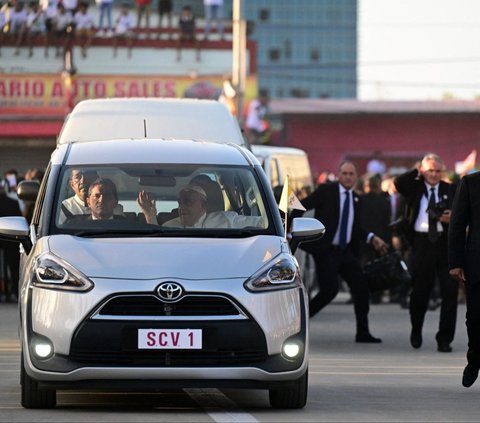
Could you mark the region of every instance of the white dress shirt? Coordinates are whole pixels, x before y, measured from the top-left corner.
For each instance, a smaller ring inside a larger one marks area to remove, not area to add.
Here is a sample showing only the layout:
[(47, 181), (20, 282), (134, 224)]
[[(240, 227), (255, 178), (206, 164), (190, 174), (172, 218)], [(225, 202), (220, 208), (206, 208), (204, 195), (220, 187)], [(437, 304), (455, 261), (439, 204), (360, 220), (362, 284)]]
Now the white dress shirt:
[[(423, 195), (421, 199), (420, 206), (417, 218), (415, 222), (414, 229), (415, 232), (428, 233), (428, 225), (429, 227), (428, 218), (428, 214), (427, 210), (431, 191), (429, 190), (434, 187), (435, 203), (437, 203), (439, 199), (439, 192), (438, 194), (439, 184), (432, 186), (426, 183), (425, 184), (428, 195)], [(437, 225), (437, 230), (439, 233), (444, 231), (442, 225), (438, 220)]]
[[(202, 215), (199, 220), (192, 226), (187, 226), (187, 228), (226, 228), (239, 229), (249, 227), (264, 228), (262, 216), (244, 216), (232, 211), (223, 212), (219, 211)], [(184, 227), (179, 216), (164, 223), (162, 226), (167, 227)]]

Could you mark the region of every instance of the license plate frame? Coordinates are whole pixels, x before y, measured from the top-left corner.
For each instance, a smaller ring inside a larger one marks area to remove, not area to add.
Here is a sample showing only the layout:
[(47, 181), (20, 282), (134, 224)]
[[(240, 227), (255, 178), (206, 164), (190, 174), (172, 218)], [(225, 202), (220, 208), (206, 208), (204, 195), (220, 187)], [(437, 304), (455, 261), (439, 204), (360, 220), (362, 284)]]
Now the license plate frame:
[(182, 329), (162, 328), (158, 329), (154, 328), (146, 329), (140, 328), (137, 332), (137, 346), (139, 350), (150, 350), (154, 349), (167, 350), (182, 350), (187, 349), (202, 350), (203, 333), (202, 329)]

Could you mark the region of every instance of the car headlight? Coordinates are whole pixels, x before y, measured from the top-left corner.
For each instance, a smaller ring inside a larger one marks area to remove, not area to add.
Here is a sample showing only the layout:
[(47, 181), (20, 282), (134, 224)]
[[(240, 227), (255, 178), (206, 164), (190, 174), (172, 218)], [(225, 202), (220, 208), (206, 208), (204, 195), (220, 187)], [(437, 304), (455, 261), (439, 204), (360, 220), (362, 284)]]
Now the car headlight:
[(84, 275), (68, 263), (51, 253), (43, 253), (34, 260), (33, 277), (32, 284), (38, 287), (63, 290), (80, 291), (84, 292), (89, 290), (93, 287), (93, 283)]
[(299, 273), (297, 264), (294, 258), (288, 254), (280, 254), (263, 267), (245, 282), (244, 286), (248, 290), (252, 292), (271, 290), (290, 289), (301, 285), (301, 279)]

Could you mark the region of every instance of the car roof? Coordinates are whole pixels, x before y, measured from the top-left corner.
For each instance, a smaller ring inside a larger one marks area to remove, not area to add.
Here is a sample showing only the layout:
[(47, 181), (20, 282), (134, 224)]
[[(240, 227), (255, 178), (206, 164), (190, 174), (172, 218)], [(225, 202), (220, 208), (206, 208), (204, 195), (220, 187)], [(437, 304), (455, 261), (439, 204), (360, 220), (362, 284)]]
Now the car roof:
[(302, 149), (291, 147), (276, 146), (258, 145), (251, 145), (251, 149), (253, 153), (257, 156), (264, 157), (283, 154), (286, 155), (299, 155), (306, 156), (306, 152)]
[(80, 165), (125, 164), (159, 163), (166, 164), (200, 164), (223, 165), (258, 165), (258, 161), (252, 153), (246, 149), (235, 144), (223, 144), (192, 140), (143, 139), (117, 140), (105, 140), (80, 143), (75, 143), (58, 146), (52, 157), (52, 164)]
[(224, 104), (214, 100), (175, 98), (110, 98), (106, 99), (90, 99), (79, 102), (67, 117), (57, 140), (58, 144), (99, 140), (146, 137), (150, 138), (197, 139), (221, 143), (234, 143), (240, 145), (247, 145), (237, 121)]

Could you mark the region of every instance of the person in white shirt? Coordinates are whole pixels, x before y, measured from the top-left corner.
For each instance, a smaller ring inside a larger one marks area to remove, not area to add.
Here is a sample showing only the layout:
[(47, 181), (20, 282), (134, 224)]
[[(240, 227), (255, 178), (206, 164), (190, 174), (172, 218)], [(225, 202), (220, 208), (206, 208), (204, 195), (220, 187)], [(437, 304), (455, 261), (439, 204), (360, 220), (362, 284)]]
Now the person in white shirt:
[(92, 182), (98, 178), (98, 174), (95, 172), (85, 172), (79, 169), (73, 169), (70, 176), (69, 185), (75, 194), (73, 196), (66, 199), (62, 202), (60, 217), (59, 219), (60, 223), (64, 223), (67, 219), (77, 215), (90, 214), (90, 210), (86, 204), (86, 200), (88, 189)]
[(46, 38), (47, 50), (45, 56), (46, 58), (49, 55), (48, 48), (52, 43), (54, 39), (55, 33), (55, 22), (57, 14), (57, 6), (58, 0), (40, 0), (39, 3), (45, 17), (46, 34)]
[(94, 20), (92, 15), (88, 13), (88, 3), (82, 1), (78, 6), (78, 10), (75, 14), (74, 18), (75, 28), (75, 35), (79, 45), (81, 48), (81, 54), (84, 59), (87, 55), (87, 49), (91, 44), (94, 26)]
[(367, 171), (368, 173), (384, 175), (386, 171), (386, 165), (384, 161), (382, 159), (382, 155), (381, 151), (377, 150), (373, 153), (373, 157), (367, 164)]
[[(207, 194), (205, 190), (198, 185), (190, 184), (181, 189), (178, 200), (179, 206), (179, 216), (164, 223), (162, 226), (174, 228), (229, 228), (236, 229), (250, 227), (263, 228), (263, 221), (261, 216), (244, 216), (232, 211), (214, 211), (207, 214)], [(138, 202), (145, 215), (147, 223), (156, 224), (156, 210), (153, 199), (143, 191), (139, 195)]]
[(19, 48), (23, 40), (25, 34), (27, 23), (27, 11), (25, 10), (23, 2), (17, 1), (15, 4), (14, 8), (8, 11), (7, 24), (9, 28), (9, 33), (15, 36), (16, 38), (15, 46), (16, 48), (14, 52), (15, 56), (19, 54)]
[(267, 91), (262, 88), (259, 92), (258, 98), (250, 102), (245, 123), (246, 134), (249, 140), (253, 144), (262, 144), (267, 142), (270, 135), (270, 128), (268, 123), (265, 119), (268, 109), (269, 97)]
[(71, 15), (74, 16), (77, 10), (78, 4), (78, 0), (61, 0), (67, 11), (70, 12)]
[(29, 49), (29, 57), (33, 57), (33, 38), (41, 36), (44, 40), (45, 52), (45, 57), (49, 56), (48, 55), (48, 48), (46, 32), (45, 15), (44, 11), (40, 8), (40, 4), (34, 1), (30, 1), (27, 16), (27, 42)]
[(73, 29), (73, 17), (69, 11), (67, 11), (63, 3), (57, 3), (57, 13), (55, 17), (54, 24), (54, 30), (56, 41), (56, 57), (60, 57), (60, 47), (63, 47), (64, 54), (66, 52), (68, 47), (71, 43), (74, 34)]
[(120, 39), (124, 39), (126, 43), (128, 51), (128, 57), (131, 58), (131, 53), (134, 35), (133, 30), (135, 26), (135, 22), (133, 17), (130, 13), (129, 5), (127, 3), (123, 3), (121, 8), (120, 15), (116, 18), (115, 23), (115, 28), (113, 40), (114, 53), (113, 56), (115, 57), (117, 56), (118, 42)]
[[(59, 219), (59, 223), (61, 224), (79, 215), (87, 215), (91, 214), (91, 211), (87, 204), (87, 196), (90, 185), (99, 178), (97, 172), (93, 171), (86, 171), (79, 169), (72, 169), (69, 180), (69, 187), (73, 190), (74, 195), (62, 201)], [(123, 208), (119, 203), (115, 208), (115, 214), (122, 215), (123, 213)]]

